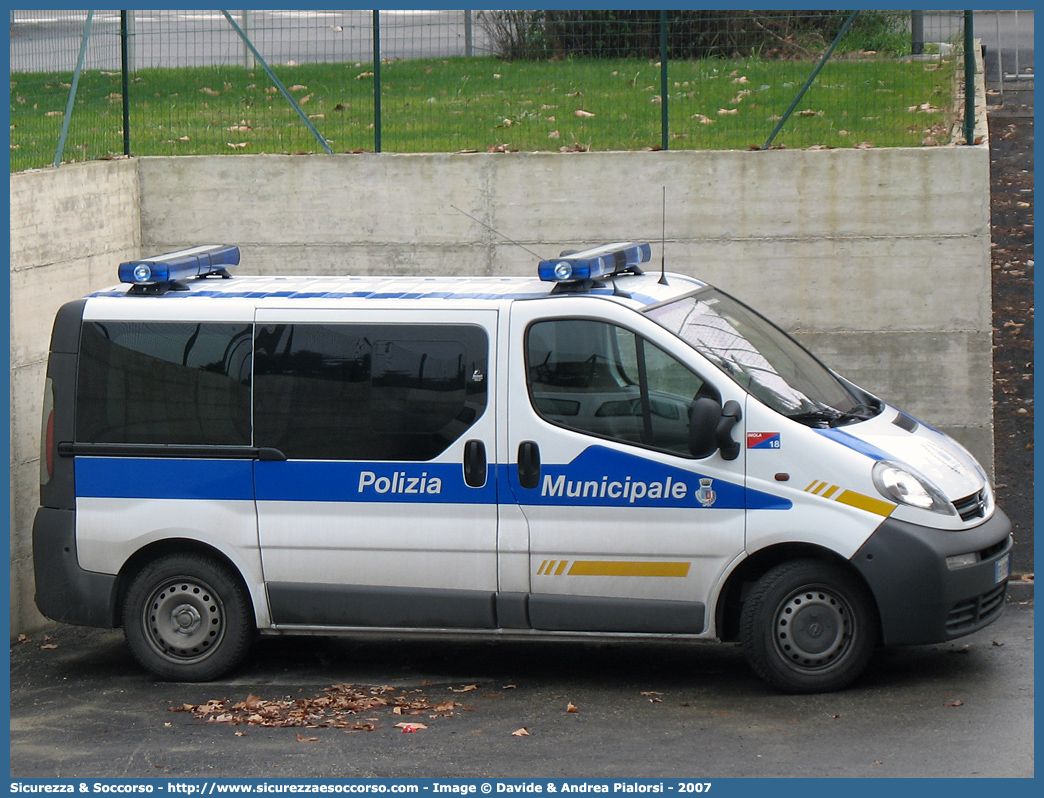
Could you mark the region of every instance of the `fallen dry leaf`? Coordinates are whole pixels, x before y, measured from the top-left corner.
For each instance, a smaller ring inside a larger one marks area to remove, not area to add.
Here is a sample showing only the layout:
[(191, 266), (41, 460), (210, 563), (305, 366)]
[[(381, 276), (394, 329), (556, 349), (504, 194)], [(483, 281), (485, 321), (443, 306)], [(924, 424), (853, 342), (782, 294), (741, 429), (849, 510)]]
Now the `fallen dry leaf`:
[(531, 736), (531, 733), (524, 727), (512, 732), (512, 736), (521, 737), (527, 736)]
[(410, 723), (405, 722), (396, 724), (396, 727), (401, 728), (403, 733), (412, 733), (420, 730), (424, 730), (428, 728), (427, 725), (420, 723)]
[(456, 693), (461, 693), (473, 691), (478, 689), (477, 684), (472, 684), (458, 688), (450, 687), (449, 690)]
[(568, 702), (566, 710), (569, 713), (575, 713), (579, 712), (578, 708), (571, 702)]
[(299, 732), (296, 735), (298, 742), (320, 742), (319, 738), (315, 737), (303, 737)]

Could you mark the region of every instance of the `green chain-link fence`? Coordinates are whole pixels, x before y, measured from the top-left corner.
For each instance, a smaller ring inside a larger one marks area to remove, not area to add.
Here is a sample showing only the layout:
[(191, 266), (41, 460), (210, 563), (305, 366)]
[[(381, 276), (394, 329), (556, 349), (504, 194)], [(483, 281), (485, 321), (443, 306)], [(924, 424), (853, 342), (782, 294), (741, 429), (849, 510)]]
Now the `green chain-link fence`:
[(804, 147), (930, 146), (949, 143), (959, 104), (964, 17), (960, 12), (838, 11), (175, 11), (11, 11), (11, 170), (115, 156), (228, 153), (528, 151), (650, 149), (729, 149), (771, 146)]

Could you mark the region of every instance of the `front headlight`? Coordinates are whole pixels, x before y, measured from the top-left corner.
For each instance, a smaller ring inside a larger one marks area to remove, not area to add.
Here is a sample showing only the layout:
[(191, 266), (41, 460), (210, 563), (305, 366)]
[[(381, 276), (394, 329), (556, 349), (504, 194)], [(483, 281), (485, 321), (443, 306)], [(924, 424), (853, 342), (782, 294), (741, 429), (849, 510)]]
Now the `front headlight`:
[(910, 467), (900, 463), (891, 461), (880, 461), (875, 464), (873, 471), (873, 481), (880, 493), (886, 498), (897, 503), (944, 514), (953, 515), (955, 510), (939, 489), (923, 476)]

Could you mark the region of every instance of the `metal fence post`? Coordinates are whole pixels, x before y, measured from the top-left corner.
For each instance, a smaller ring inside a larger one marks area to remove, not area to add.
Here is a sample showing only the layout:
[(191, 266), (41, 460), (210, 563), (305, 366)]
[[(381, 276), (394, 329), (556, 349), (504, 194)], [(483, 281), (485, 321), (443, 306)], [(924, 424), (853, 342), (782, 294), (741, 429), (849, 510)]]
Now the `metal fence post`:
[(55, 157), (53, 165), (57, 168), (60, 164), (75, 102), (76, 95), (85, 57), (90, 34), (94, 10), (88, 10), (77, 63), (74, 73)]
[(667, 150), (669, 146), (668, 79), (668, 55), (667, 14), (666, 10), (660, 10), (660, 48), (661, 70), (661, 146), (663, 150)]
[(310, 132), (327, 154), (333, 154), (326, 139), (322, 136), (294, 98), (275, 74), (267, 62), (232, 17), (227, 10), (221, 10), (222, 14), (248, 47), (253, 55), (261, 65), (271, 81), (294, 110)]
[(133, 11), (121, 10), (120, 15), (121, 65), (121, 80), (123, 127), (123, 154), (128, 157), (130, 153), (129, 82), (130, 65), (129, 60), (129, 32), (128, 15), (133, 15)]
[(471, 10), (464, 10), (464, 15), (465, 57), (472, 57), (473, 53), (473, 22)]
[(798, 93), (785, 113), (760, 149), (764, 150), (768, 149), (772, 141), (792, 114), (800, 101), (831, 56), (834, 50), (845, 35), (858, 14), (860, 10), (854, 10), (849, 16), (831, 44), (807, 80)]
[(381, 107), (380, 102), (381, 98), (380, 77), (380, 27), (379, 10), (373, 10), (373, 40), (374, 62), (374, 118), (375, 140), (375, 152), (381, 153)]
[(974, 12), (967, 9), (964, 13), (964, 55), (965, 67), (964, 71), (965, 111), (964, 131), (965, 143), (969, 145), (974, 144), (975, 118), (975, 78), (976, 66), (974, 52), (974, 33), (973, 20)]

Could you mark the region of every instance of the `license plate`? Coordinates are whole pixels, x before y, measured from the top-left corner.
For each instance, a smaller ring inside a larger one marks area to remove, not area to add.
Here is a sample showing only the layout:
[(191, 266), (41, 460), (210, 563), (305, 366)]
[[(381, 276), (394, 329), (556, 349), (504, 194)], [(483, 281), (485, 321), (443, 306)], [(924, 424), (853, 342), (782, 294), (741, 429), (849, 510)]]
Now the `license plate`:
[(1010, 576), (1010, 554), (1003, 557), (995, 563), (995, 583), (999, 584)]

